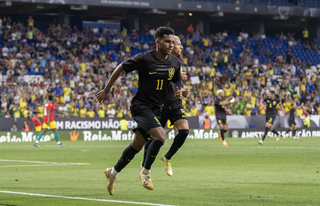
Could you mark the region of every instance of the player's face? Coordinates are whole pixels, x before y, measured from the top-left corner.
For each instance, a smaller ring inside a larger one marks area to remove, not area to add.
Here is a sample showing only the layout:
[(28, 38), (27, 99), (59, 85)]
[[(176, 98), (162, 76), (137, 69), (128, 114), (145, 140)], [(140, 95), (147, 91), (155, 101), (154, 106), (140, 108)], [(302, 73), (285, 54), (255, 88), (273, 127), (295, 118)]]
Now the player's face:
[(162, 38), (158, 40), (157, 41), (157, 45), (159, 50), (163, 55), (167, 55), (171, 54), (173, 49), (174, 43), (174, 36), (172, 35), (168, 35), (164, 34), (163, 38)]
[(181, 43), (180, 39), (175, 38), (175, 41), (174, 46), (172, 51), (172, 55), (177, 56), (181, 54), (183, 47)]
[(224, 91), (223, 93), (222, 91), (220, 94), (220, 97), (224, 97), (225, 95)]

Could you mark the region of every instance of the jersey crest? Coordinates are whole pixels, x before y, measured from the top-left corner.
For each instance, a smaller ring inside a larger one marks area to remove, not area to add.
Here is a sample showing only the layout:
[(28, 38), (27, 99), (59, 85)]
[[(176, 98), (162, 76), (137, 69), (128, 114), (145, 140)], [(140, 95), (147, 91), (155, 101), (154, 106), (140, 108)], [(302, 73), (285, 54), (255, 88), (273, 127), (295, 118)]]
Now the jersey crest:
[(169, 67), (168, 74), (168, 80), (172, 80), (173, 77), (175, 73), (175, 70), (172, 66), (170, 69)]

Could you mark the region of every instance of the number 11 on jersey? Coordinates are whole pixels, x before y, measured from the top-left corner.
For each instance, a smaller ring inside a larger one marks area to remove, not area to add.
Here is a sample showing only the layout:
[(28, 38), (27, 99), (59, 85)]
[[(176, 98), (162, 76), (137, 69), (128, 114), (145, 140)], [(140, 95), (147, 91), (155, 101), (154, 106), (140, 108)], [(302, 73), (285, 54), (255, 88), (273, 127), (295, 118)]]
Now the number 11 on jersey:
[(157, 81), (157, 86), (156, 90), (162, 90), (163, 84), (163, 79), (160, 80), (159, 78)]

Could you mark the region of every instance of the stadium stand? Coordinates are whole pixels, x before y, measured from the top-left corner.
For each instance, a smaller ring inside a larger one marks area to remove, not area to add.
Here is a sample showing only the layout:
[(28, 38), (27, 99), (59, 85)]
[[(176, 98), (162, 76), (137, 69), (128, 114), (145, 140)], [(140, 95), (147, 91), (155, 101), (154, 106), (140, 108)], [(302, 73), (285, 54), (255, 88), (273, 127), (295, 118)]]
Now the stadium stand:
[[(43, 104), (48, 101), (48, 95), (54, 95), (57, 101), (55, 105), (57, 115), (61, 117), (70, 117), (75, 116), (86, 117), (89, 110), (95, 111), (95, 116), (103, 117), (107, 116), (114, 117), (130, 116), (130, 100), (137, 90), (138, 86), (138, 77), (137, 73), (122, 76), (113, 89), (108, 101), (102, 104), (98, 103), (93, 97), (98, 90), (103, 88), (114, 68), (124, 60), (132, 56), (155, 48), (153, 37), (154, 29), (147, 26), (140, 32), (135, 30), (129, 31), (124, 27), (121, 32), (114, 28), (98, 28), (84, 27), (81, 31), (74, 27), (66, 27), (62, 25), (50, 24), (47, 31), (42, 31), (29, 24), (26, 28), (21, 22), (13, 22), (9, 17), (2, 19), (0, 26), (1, 58), (0, 68), (1, 82), (0, 88), (1, 98), (0, 105), (0, 117), (17, 117), (27, 116), (28, 112), (35, 113), (37, 117), (42, 117)], [(232, 107), (233, 114), (244, 115), (259, 115), (264, 113), (260, 106), (259, 101), (267, 91), (274, 90), (286, 100), (295, 99), (298, 104), (305, 102), (305, 110), (312, 114), (320, 114), (320, 83), (318, 75), (320, 54), (316, 50), (317, 40), (312, 41), (308, 40), (303, 44), (291, 34), (280, 34), (273, 37), (268, 37), (264, 34), (256, 33), (250, 36), (247, 32), (241, 32), (238, 36), (230, 35), (225, 31), (214, 34), (202, 34), (198, 29), (179, 35), (184, 48), (181, 58), (189, 79), (183, 85), (192, 92), (192, 97), (183, 101), (187, 116), (214, 115), (213, 99), (216, 92), (219, 88), (223, 88), (228, 96), (233, 95), (239, 102)], [(289, 104), (286, 110), (291, 109)]]

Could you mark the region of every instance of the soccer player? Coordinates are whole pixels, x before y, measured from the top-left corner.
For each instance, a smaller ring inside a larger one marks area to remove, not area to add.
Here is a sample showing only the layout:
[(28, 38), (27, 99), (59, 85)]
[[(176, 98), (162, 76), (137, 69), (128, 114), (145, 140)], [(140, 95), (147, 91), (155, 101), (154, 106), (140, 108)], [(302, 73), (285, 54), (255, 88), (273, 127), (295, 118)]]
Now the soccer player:
[(40, 120), (34, 116), (30, 114), (30, 111), (28, 114), (28, 119), (32, 121), (34, 124), (35, 128), (36, 136), (40, 133), (38, 132), (41, 132), (42, 126), (42, 124)]
[[(49, 127), (53, 130), (54, 134), (57, 144), (58, 147), (61, 147), (65, 145), (59, 142), (59, 134), (57, 130), (56, 129), (56, 124), (54, 120), (54, 113), (53, 104), (52, 102), (53, 98), (50, 94), (48, 98), (49, 100), (50, 101), (46, 103), (44, 107), (43, 120), (43, 129), (39, 134), (36, 139), (33, 145), (36, 147), (39, 147), (39, 141), (40, 141), (42, 137), (46, 132)], [(55, 99), (54, 101), (56, 101)]]
[(298, 139), (300, 138), (295, 136), (296, 132), (295, 114), (296, 109), (301, 109), (299, 108), (303, 107), (304, 103), (302, 103), (298, 108), (295, 102), (293, 101), (292, 100), (291, 105), (290, 112), (288, 120), (289, 128), (289, 130), (285, 133), (287, 134), (291, 131), (292, 131), (293, 139)]
[(268, 133), (268, 131), (271, 131), (278, 136), (275, 141), (279, 141), (281, 136), (273, 127), (273, 123), (276, 117), (277, 113), (277, 106), (280, 105), (280, 109), (282, 110), (283, 114), (285, 114), (285, 112), (279, 98), (276, 98), (275, 93), (274, 91), (270, 91), (268, 95), (268, 98), (261, 100), (260, 105), (264, 107), (266, 111), (266, 126), (264, 135), (262, 139), (258, 143), (262, 145)]
[(226, 101), (225, 98), (225, 94), (224, 90), (221, 89), (217, 91), (217, 97), (214, 102), (216, 120), (220, 129), (219, 134), (220, 139), (223, 143), (223, 146), (227, 146), (228, 145), (226, 141), (225, 140), (224, 134), (227, 132), (228, 128), (228, 124), (226, 116), (227, 113), (231, 114), (229, 115), (233, 115), (233, 114), (230, 110), (225, 107), (226, 106), (235, 102), (234, 98), (233, 97), (230, 101)]
[[(172, 124), (167, 126), (173, 126), (178, 129), (178, 134), (175, 136), (174, 141), (171, 146), (168, 152), (161, 156), (161, 160), (164, 164), (165, 170), (168, 176), (172, 176), (173, 172), (171, 164), (171, 159), (175, 153), (179, 150), (184, 143), (189, 133), (189, 126), (183, 107), (181, 99), (175, 98), (175, 93), (173, 89), (169, 90), (166, 94), (165, 104), (164, 105), (162, 111), (161, 119), (160, 120), (162, 127), (165, 127), (166, 123), (169, 122)], [(171, 54), (176, 57), (180, 55), (182, 51), (183, 47), (180, 40), (179, 36), (174, 36), (174, 40), (175, 40), (173, 49)], [(149, 145), (152, 143), (153, 139), (150, 138), (149, 134), (144, 138), (152, 139), (145, 143), (144, 153), (143, 160), (141, 165), (144, 165), (146, 158)], [(191, 93), (187, 90), (182, 89), (183, 96), (188, 97)], [(187, 78), (185, 72), (181, 71), (181, 78), (185, 80)]]
[(140, 131), (148, 132), (155, 140), (149, 146), (145, 163), (140, 173), (142, 183), (145, 188), (149, 190), (154, 189), (150, 173), (151, 167), (157, 155), (165, 140), (165, 133), (159, 120), (161, 115), (161, 109), (163, 105), (166, 94), (175, 87), (175, 94), (177, 98), (181, 98), (182, 93), (179, 89), (181, 88), (180, 72), (181, 64), (177, 58), (171, 55), (174, 43), (174, 31), (168, 27), (160, 27), (155, 31), (156, 51), (150, 51), (138, 54), (120, 64), (113, 72), (105, 88), (96, 94), (99, 103), (105, 101), (112, 86), (124, 70), (127, 73), (138, 70), (139, 74), (139, 88), (136, 94), (132, 99), (130, 107), (133, 119), (137, 122), (139, 128), (135, 132), (134, 138), (130, 145), (124, 150), (120, 158), (113, 168), (107, 168), (105, 172), (108, 182), (108, 191), (110, 195), (114, 195), (114, 187), (116, 178), (118, 174), (134, 157), (142, 148), (147, 140), (141, 135)]

